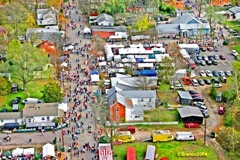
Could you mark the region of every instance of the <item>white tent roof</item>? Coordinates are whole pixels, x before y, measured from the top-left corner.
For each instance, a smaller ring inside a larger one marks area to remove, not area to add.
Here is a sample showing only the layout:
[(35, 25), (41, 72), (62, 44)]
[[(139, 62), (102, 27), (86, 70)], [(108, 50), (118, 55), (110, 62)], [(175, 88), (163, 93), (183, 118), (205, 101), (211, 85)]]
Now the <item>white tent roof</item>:
[(34, 148), (26, 148), (28, 149), (24, 149), (23, 152), (24, 155), (33, 155), (34, 153)]
[(150, 67), (152, 68), (153, 67), (153, 63), (138, 63), (138, 66), (139, 68)]
[(58, 109), (63, 110), (65, 112), (67, 112), (68, 108), (68, 107), (67, 103), (62, 103), (58, 105)]
[(92, 82), (96, 82), (100, 81), (99, 74), (95, 75), (91, 75), (91, 80)]
[(101, 61), (103, 62), (99, 62), (99, 66), (106, 66), (107, 64), (107, 62), (105, 61)]
[(91, 33), (91, 29), (87, 27), (84, 28), (84, 33)]
[(55, 156), (55, 150), (54, 145), (53, 145), (49, 143), (45, 144), (42, 148), (43, 152), (41, 153), (43, 153), (43, 157), (50, 156), (56, 157)]
[(13, 157), (20, 156), (23, 154), (23, 148), (17, 148), (12, 151), (12, 155)]

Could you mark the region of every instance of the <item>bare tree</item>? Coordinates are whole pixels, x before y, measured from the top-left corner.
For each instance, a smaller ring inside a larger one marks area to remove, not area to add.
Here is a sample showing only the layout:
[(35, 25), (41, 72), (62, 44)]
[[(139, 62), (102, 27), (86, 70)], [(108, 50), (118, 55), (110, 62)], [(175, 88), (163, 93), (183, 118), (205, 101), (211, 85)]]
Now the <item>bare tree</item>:
[(152, 86), (152, 84), (153, 80), (148, 77), (144, 76), (143, 77), (139, 77), (139, 79), (137, 79), (135, 83), (140, 89), (145, 90), (149, 90), (153, 87), (154, 87), (156, 86)]

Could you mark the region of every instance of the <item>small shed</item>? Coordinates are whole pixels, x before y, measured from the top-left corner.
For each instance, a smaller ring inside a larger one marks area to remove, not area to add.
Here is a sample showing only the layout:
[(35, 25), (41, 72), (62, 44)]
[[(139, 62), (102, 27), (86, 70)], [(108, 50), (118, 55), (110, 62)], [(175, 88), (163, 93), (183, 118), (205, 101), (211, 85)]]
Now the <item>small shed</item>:
[(18, 104), (13, 104), (12, 108), (12, 112), (18, 112), (19, 108)]
[(178, 108), (178, 111), (181, 118), (183, 122), (183, 123), (194, 122), (201, 124), (203, 123), (203, 119), (204, 117), (199, 108), (197, 107), (187, 106), (183, 106), (180, 108)]
[(180, 104), (185, 105), (191, 105), (192, 103), (192, 97), (188, 91), (178, 91), (178, 99)]

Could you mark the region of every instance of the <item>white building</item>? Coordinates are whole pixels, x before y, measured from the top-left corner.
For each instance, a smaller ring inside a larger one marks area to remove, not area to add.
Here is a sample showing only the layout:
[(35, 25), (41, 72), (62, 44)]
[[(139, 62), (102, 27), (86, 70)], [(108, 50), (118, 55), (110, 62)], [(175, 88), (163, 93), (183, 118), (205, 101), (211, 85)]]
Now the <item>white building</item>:
[(6, 123), (19, 123), (21, 126), (22, 122), (21, 112), (0, 112), (0, 126), (2, 126)]
[(37, 12), (37, 23), (39, 26), (48, 25), (56, 25), (57, 23), (57, 11), (53, 8), (49, 9), (38, 9)]

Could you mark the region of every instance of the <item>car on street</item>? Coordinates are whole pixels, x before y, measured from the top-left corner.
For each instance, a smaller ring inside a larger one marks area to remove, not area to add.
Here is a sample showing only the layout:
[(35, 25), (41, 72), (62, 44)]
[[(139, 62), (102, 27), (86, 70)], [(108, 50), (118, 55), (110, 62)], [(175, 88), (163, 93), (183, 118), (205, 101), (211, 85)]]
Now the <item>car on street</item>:
[(200, 63), (202, 66), (206, 66), (206, 62), (203, 60), (201, 60)]
[(226, 76), (224, 72), (222, 71), (220, 71), (218, 72), (220, 76)]
[(215, 70), (212, 71), (213, 76), (218, 77), (219, 77), (219, 73)]
[(21, 97), (17, 97), (13, 99), (10, 103), (11, 106), (15, 105), (13, 104), (17, 104), (21, 101)]
[(215, 55), (213, 56), (215, 60), (219, 60), (219, 56), (217, 55)]
[(205, 81), (204, 83), (203, 79), (197, 79), (198, 83), (203, 86), (205, 85)]
[(198, 81), (196, 79), (192, 79), (191, 82), (193, 86), (198, 86)]
[(232, 72), (230, 71), (226, 71), (224, 72), (227, 77), (228, 77), (232, 76)]
[(205, 84), (210, 85), (211, 84), (211, 80), (207, 79), (203, 79), (205, 83)]
[(223, 115), (225, 112), (225, 107), (221, 106), (218, 111), (219, 116), (220, 115)]
[(216, 88), (221, 88), (222, 86), (223, 85), (219, 83), (215, 83), (214, 86)]
[(206, 77), (206, 74), (204, 70), (201, 70), (199, 73), (200, 76), (205, 77)]
[(211, 60), (207, 60), (206, 63), (208, 65), (212, 65), (213, 64)]
[(226, 60), (227, 59), (225, 55), (223, 54), (222, 54), (218, 57), (222, 60)]
[(211, 71), (210, 70), (206, 70), (206, 75), (210, 77), (214, 76), (213, 75)]
[(238, 52), (236, 50), (232, 50), (231, 53), (234, 57), (237, 57), (238, 56)]
[(188, 122), (190, 123), (185, 123), (185, 127), (188, 128), (199, 128), (200, 126), (201, 125), (195, 122)]

